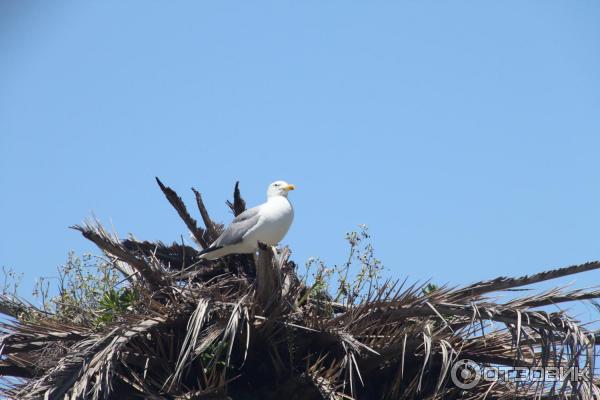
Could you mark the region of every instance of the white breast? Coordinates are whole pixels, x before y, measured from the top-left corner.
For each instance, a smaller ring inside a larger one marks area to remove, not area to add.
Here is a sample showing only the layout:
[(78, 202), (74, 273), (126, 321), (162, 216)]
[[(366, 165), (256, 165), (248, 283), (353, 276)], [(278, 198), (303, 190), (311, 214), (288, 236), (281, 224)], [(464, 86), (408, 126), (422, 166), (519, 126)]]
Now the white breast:
[(244, 238), (244, 242), (255, 246), (257, 241), (263, 242), (269, 245), (275, 245), (283, 239), (290, 227), (294, 217), (293, 207), (286, 197), (281, 196), (277, 196), (271, 198), (261, 206), (260, 212), (261, 216), (256, 228), (250, 231)]

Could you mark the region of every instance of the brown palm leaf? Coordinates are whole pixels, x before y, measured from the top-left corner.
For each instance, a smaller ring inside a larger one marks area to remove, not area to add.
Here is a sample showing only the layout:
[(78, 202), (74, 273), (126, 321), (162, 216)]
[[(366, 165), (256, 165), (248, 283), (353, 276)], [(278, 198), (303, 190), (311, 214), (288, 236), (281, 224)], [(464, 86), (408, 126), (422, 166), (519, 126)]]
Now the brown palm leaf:
[[(548, 305), (599, 298), (600, 289), (572, 290), (562, 287), (503, 302), (493, 298), (494, 293), (600, 268), (598, 261), (516, 278), (501, 277), (460, 288), (436, 288), (390, 280), (367, 293), (361, 301), (335, 302), (327, 293), (319, 292), (299, 279), (289, 251), (261, 245), (257, 257), (230, 256), (216, 262), (196, 259), (198, 250), (188, 246), (119, 239), (107, 232), (98, 222), (74, 227), (115, 261), (111, 264), (123, 274), (124, 289), (135, 294), (135, 301), (112, 319), (93, 324), (75, 321), (67, 323), (14, 297), (0, 297), (0, 312), (8, 317), (0, 325), (2, 335), (0, 372), (6, 379), (0, 390), (5, 398), (24, 399), (283, 399), (574, 399), (594, 399), (600, 396), (599, 384), (590, 374), (580, 380), (564, 379), (557, 382), (482, 380), (466, 391), (452, 380), (462, 360), (468, 359), (484, 367), (576, 367), (594, 370), (596, 335), (563, 311), (549, 310)], [(193, 189), (205, 229), (199, 227), (175, 191), (158, 181), (161, 189), (202, 248), (217, 236), (223, 226), (211, 220), (199, 192)], [(246, 207), (236, 182), (231, 210), (237, 215)], [(80, 321), (95, 321), (96, 311)]]

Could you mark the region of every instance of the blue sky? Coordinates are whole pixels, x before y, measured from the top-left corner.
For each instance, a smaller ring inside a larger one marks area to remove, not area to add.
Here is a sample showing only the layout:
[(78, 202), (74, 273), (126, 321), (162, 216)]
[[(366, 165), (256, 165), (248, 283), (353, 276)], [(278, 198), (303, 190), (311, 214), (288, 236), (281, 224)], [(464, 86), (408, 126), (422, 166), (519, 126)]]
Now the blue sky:
[[(96, 250), (69, 227), (93, 214), (124, 236), (131, 231), (140, 239), (173, 241), (188, 233), (157, 187), (154, 175), (177, 190), (192, 207), (191, 185), (200, 189), (215, 219), (226, 222), (232, 218), (224, 204), (237, 179), (249, 204), (262, 203), (267, 184), (283, 178), (299, 187), (291, 196), (297, 217), (284, 243), (290, 244), (299, 263), (318, 255), (331, 264), (344, 261), (344, 234), (360, 224), (369, 225), (377, 254), (391, 275), (460, 285), (501, 274), (521, 274), (600, 258), (600, 185), (598, 159), (600, 140), (600, 3), (592, 1), (401, 1), (350, 2), (346, 1), (199, 2), (107, 1), (0, 2), (0, 264), (25, 272), (26, 289), (36, 276), (52, 274), (71, 248), (79, 252)], [(600, 279), (600, 272), (580, 276), (578, 285), (593, 285)]]

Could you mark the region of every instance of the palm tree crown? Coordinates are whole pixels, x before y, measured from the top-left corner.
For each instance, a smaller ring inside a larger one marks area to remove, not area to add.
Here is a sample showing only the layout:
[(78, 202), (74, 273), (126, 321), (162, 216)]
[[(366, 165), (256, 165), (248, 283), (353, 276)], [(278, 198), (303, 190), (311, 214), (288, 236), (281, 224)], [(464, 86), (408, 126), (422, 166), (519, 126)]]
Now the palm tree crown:
[[(261, 244), (257, 255), (231, 255), (218, 260), (200, 259), (196, 248), (182, 244), (167, 245), (114, 237), (95, 221), (74, 227), (106, 253), (112, 271), (121, 275), (119, 290), (106, 292), (97, 310), (76, 312), (71, 320), (39, 309), (15, 297), (4, 295), (0, 300), (0, 312), (10, 317), (0, 324), (2, 335), (0, 372), (6, 379), (0, 390), (5, 397), (19, 399), (277, 399), (408, 399), (599, 398), (600, 392), (592, 373), (579, 380), (566, 378), (558, 382), (529, 379), (519, 382), (464, 377), (457, 368), (466, 359), (479, 366), (569, 367), (594, 368), (596, 335), (562, 311), (546, 307), (565, 302), (600, 298), (600, 290), (568, 290), (563, 288), (501, 302), (492, 297), (492, 293), (600, 268), (598, 261), (515, 278), (502, 277), (459, 288), (376, 280), (372, 259), (362, 253), (362, 268), (355, 282), (343, 275), (333, 295), (325, 289), (326, 274), (319, 273), (311, 284), (300, 278), (288, 248), (279, 249)], [(186, 225), (199, 247), (204, 249), (219, 236), (224, 226), (211, 220), (199, 192), (193, 188), (204, 228), (200, 228), (176, 193), (157, 179), (159, 186)], [(236, 216), (246, 209), (236, 183), (233, 202), (227, 203)], [(467, 381), (469, 389), (456, 384), (457, 370)], [(107, 314), (102, 311), (110, 306), (119, 311)]]

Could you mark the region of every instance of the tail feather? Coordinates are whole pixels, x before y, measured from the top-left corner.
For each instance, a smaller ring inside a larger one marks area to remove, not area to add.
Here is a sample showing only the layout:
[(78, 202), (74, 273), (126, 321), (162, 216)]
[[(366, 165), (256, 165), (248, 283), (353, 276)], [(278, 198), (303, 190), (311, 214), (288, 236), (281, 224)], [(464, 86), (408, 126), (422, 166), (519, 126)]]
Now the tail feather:
[(222, 246), (211, 246), (204, 249), (197, 254), (198, 258), (203, 259), (210, 255), (211, 252), (218, 250), (224, 247), (224, 246), (220, 245)]

